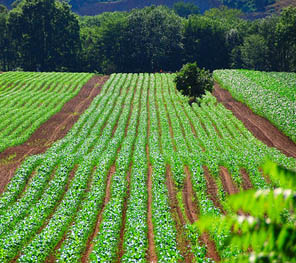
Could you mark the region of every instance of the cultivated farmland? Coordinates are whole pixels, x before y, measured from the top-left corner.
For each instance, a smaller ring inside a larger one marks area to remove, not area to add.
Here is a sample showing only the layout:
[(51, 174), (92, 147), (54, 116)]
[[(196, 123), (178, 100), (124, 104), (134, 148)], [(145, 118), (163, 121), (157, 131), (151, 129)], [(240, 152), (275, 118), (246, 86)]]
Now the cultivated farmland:
[(221, 84), (221, 86), (230, 91), (230, 92), (235, 99), (244, 103), (250, 107), (255, 113), (267, 119), (272, 123), (280, 130), (295, 142), (296, 142), (296, 73), (290, 73), (260, 72), (244, 70), (217, 70), (214, 74), (215, 79)]
[[(222, 247), (228, 232), (218, 236), (214, 228), (207, 234), (200, 235), (191, 225), (202, 215), (225, 214), (229, 212), (225, 202), (226, 196), (247, 188), (264, 189), (269, 187), (268, 181), (261, 173), (260, 167), (267, 157), (288, 168), (296, 168), (295, 159), (288, 157), (275, 148), (270, 148), (253, 136), (237, 118), (210, 94), (206, 95), (199, 107), (196, 103), (191, 108), (186, 100), (175, 88), (173, 74), (112, 74), (100, 93), (64, 138), (56, 142), (43, 154), (30, 156), (22, 163), (0, 198), (0, 262), (171, 262), (212, 262), (236, 253), (235, 249)], [(82, 75), (79, 84), (83, 85), (88, 75)]]
[(37, 73), (9, 72), (1, 75), (0, 82), (0, 153), (8, 147), (20, 144), (26, 141), (39, 126), (60, 110), (65, 103), (75, 96), (86, 82), (91, 78), (93, 74), (57, 73)]

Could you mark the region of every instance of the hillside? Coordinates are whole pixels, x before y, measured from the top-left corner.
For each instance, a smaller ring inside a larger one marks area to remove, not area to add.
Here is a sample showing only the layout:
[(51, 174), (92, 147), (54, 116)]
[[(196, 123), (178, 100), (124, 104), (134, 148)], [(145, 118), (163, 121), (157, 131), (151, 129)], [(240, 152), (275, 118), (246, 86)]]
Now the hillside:
[[(99, 14), (104, 12), (121, 11), (126, 11), (130, 10), (134, 8), (142, 8), (146, 6), (155, 5), (166, 5), (171, 7), (176, 2), (181, 0), (118, 0), (120, 1), (106, 0), (101, 1), (99, 0), (73, 0), (69, 1), (72, 6), (74, 11), (81, 15), (94, 15)], [(218, 0), (185, 0), (185, 2), (193, 2), (197, 4), (203, 12), (204, 11), (213, 7), (218, 7), (222, 3)], [(16, 0), (0, 0), (0, 4), (2, 4), (8, 7), (11, 7), (11, 4)]]
[[(108, 11), (126, 11), (130, 10), (134, 8), (142, 8), (146, 6), (155, 5), (166, 5), (172, 7), (174, 3), (181, 1), (179, 0), (145, 0), (147, 1), (139, 0), (122, 0), (120, 1), (102, 2), (96, 1), (98, 2), (86, 1), (82, 5), (73, 6), (74, 11), (82, 15), (93, 15)], [(221, 6), (221, 2), (218, 0), (196, 0), (192, 1), (188, 0), (185, 0), (185, 2), (193, 2), (199, 6), (202, 12), (210, 8)]]
[[(218, 7), (224, 4), (231, 8), (236, 8), (240, 9), (244, 12), (247, 12), (246, 19), (253, 19), (263, 17), (272, 13), (278, 13), (285, 7), (290, 6), (288, 5), (296, 6), (296, 0), (279, 0), (274, 2), (273, 0), (267, 0), (259, 2), (250, 0), (251, 1), (231, 0), (184, 0), (184, 2), (192, 2), (199, 6), (200, 10), (203, 12), (208, 9)], [(80, 15), (96, 15), (104, 12), (123, 11), (128, 11), (135, 8), (142, 8), (146, 6), (155, 5), (164, 5), (172, 7), (174, 3), (181, 1), (179, 0), (68, 0), (72, 6), (74, 11)], [(0, 0), (0, 4), (2, 4), (10, 8), (15, 0)], [(253, 11), (257, 10), (257, 12)]]

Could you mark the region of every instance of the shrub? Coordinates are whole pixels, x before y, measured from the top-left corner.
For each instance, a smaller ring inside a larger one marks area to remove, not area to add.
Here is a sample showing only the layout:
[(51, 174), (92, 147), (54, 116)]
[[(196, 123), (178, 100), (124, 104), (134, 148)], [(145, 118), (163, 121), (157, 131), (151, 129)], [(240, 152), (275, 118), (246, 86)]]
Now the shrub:
[(242, 263), (247, 263), (252, 262), (256, 263), (291, 262), (296, 262), (296, 172), (283, 168), (272, 162), (267, 162), (263, 167), (263, 171), (278, 188), (274, 188), (261, 190), (253, 190), (244, 191), (238, 194), (230, 196), (228, 201), (229, 205), (233, 212), (227, 215), (218, 217), (214, 216), (210, 217), (202, 217), (195, 223), (201, 232), (210, 231), (215, 229), (218, 236), (220, 232), (225, 231), (231, 233), (224, 247), (242, 251), (239, 255), (224, 260), (221, 262)]
[(175, 78), (176, 88), (184, 94), (190, 97), (192, 101), (196, 101), (196, 99), (202, 97), (206, 92), (207, 91), (212, 91), (213, 87), (213, 81), (212, 74), (208, 71), (207, 70), (198, 68), (196, 61), (195, 63), (189, 63), (183, 66), (181, 70), (177, 73)]

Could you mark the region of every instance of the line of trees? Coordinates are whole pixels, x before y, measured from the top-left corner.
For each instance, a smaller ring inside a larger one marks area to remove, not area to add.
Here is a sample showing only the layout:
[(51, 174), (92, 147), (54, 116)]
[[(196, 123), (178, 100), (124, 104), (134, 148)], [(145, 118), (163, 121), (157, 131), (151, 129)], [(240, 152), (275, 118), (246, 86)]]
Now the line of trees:
[(175, 71), (180, 69), (184, 63), (197, 61), (198, 66), (211, 70), (219, 68), (245, 68), (261, 70), (284, 71), (296, 71), (296, 8), (285, 9), (280, 15), (252, 21), (241, 19), (242, 14), (239, 10), (223, 8), (207, 10), (203, 15), (198, 14), (198, 10), (187, 4), (178, 3), (173, 10), (162, 6), (157, 7), (153, 6), (142, 9), (135, 9), (130, 12), (113, 12), (91, 17), (81, 17), (73, 13), (68, 3), (64, 1), (50, 0), (23, 0), (9, 12), (4, 6), (0, 6), (0, 70), (4, 71), (21, 69), (28, 71), (81, 71), (106, 73), (117, 72), (138, 72)]

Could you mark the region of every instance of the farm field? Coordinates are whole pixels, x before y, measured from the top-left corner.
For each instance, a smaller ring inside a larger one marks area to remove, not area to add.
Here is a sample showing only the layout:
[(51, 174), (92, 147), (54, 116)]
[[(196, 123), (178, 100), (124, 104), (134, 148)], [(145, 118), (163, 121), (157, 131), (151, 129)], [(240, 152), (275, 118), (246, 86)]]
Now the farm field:
[[(57, 141), (44, 153), (28, 157), (17, 170), (0, 198), (0, 262), (213, 262), (237, 253), (236, 249), (222, 246), (228, 234), (217, 235), (215, 229), (206, 234), (201, 235), (191, 226), (201, 215), (222, 214), (230, 213), (225, 201), (227, 195), (249, 188), (264, 189), (270, 186), (267, 179), (262, 175), (260, 167), (268, 158), (288, 168), (296, 168), (295, 159), (285, 155), (275, 148), (270, 148), (251, 134), (239, 120), (212, 95), (208, 93), (199, 106), (195, 104), (190, 108), (185, 98), (175, 89), (174, 74), (113, 74), (105, 84), (100, 93), (63, 139)], [(83, 85), (92, 75), (77, 74), (77, 85)]]
[(219, 84), (224, 88), (228, 90), (235, 99), (245, 104), (253, 110), (257, 114), (267, 119), (296, 143), (296, 73), (263, 72), (244, 70), (218, 70), (214, 72), (214, 77)]
[(83, 74), (67, 73), (43, 73), (10, 72), (0, 75), (0, 152), (11, 146), (19, 145), (27, 140), (39, 126), (57, 112), (59, 112), (65, 103), (78, 94), (82, 86), (94, 75), (87, 73)]

